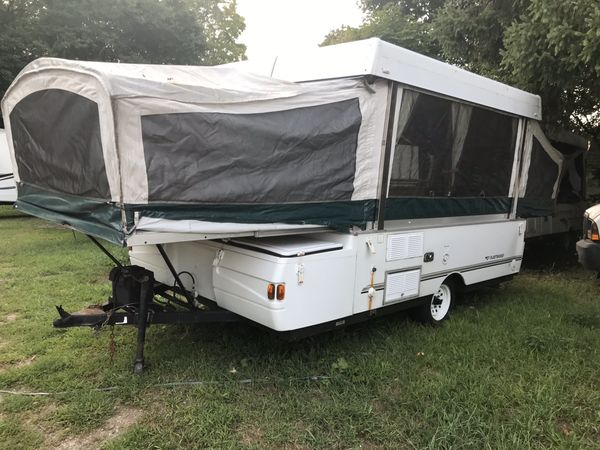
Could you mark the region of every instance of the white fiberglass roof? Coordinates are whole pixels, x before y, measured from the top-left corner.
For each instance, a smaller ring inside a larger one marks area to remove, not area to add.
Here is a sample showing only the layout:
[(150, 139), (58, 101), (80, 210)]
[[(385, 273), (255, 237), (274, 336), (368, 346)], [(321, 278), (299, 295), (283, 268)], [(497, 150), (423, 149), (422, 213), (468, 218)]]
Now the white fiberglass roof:
[(407, 85), (514, 114), (538, 120), (542, 118), (540, 97), (507, 85), (375, 38), (364, 40), (317, 48), (306, 52), (280, 55), (274, 59), (250, 61), (235, 63), (228, 65), (242, 68), (247, 71), (283, 80), (298, 82), (370, 75), (392, 80)]

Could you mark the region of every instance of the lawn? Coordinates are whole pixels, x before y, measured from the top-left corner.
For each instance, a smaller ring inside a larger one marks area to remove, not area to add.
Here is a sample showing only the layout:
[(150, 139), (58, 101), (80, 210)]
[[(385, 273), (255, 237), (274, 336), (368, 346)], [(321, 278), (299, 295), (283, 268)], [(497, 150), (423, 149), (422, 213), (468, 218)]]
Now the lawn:
[(403, 313), (291, 344), (245, 324), (194, 327), (154, 326), (149, 328), (147, 351), (148, 370), (140, 377), (131, 373), (136, 331), (125, 327), (114, 329), (115, 352), (111, 351), (111, 333), (108, 328), (95, 334), (89, 329), (54, 330), (51, 325), (57, 303), (72, 311), (105, 300), (111, 289), (106, 277), (112, 265), (85, 237), (5, 209), (0, 210), (0, 386), (1, 391), (51, 393), (37, 396), (0, 393), (0, 448), (103, 449), (275, 448), (473, 448), (600, 448), (600, 304), (594, 276), (573, 264), (555, 265), (546, 254), (509, 284), (463, 297), (444, 327), (430, 328), (413, 322)]

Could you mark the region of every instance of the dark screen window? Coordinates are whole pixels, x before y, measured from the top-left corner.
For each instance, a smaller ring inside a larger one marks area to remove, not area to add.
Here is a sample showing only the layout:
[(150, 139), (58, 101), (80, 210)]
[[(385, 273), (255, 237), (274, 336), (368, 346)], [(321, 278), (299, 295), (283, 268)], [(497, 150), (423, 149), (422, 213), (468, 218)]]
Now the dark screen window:
[(281, 111), (250, 114), (201, 113), (180, 113), (142, 116), (142, 131), (149, 188), (149, 200), (154, 201), (212, 202), (235, 203), (271, 203), (350, 200), (354, 191), (354, 179), (356, 167), (356, 151), (362, 117), (358, 98), (333, 103)]
[(471, 108), (469, 124), (463, 148), (455, 169), (454, 183), (451, 187), (452, 195), (460, 197), (469, 196), (477, 196), (490, 197), (507, 196), (509, 192), (516, 143), (517, 119), (489, 110), (461, 105), (461, 107)]
[(527, 198), (552, 198), (554, 191), (554, 187), (558, 174), (558, 166), (550, 157), (544, 149), (536, 137), (533, 137), (533, 144), (527, 182), (527, 186), (525, 196)]
[(389, 197), (495, 197), (508, 196), (516, 143), (517, 119), (504, 114), (404, 89), (398, 121), (397, 136), (392, 163)]
[(13, 142), (19, 174), (22, 181), (41, 187), (64, 193), (102, 199), (110, 199), (110, 192), (103, 154), (98, 107), (96, 103), (78, 94), (58, 89), (49, 89), (32, 93), (20, 101), (11, 112), (10, 117)]

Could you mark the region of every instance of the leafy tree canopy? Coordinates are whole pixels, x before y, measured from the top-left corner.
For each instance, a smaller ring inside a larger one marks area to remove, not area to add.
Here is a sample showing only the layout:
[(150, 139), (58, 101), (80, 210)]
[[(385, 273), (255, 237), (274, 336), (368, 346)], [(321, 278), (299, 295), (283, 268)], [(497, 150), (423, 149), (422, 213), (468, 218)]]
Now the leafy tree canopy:
[(245, 55), (245, 46), (235, 42), (245, 27), (243, 18), (236, 13), (236, 0), (0, 0), (0, 99), (19, 71), (30, 61), (40, 56), (51, 56), (72, 59), (142, 63), (189, 64), (194, 65), (223, 63), (243, 59)]
[(591, 0), (362, 0), (361, 5), (366, 14), (365, 22), (358, 28), (344, 27), (333, 31), (325, 38), (324, 45), (377, 36), (390, 42), (463, 67), (467, 69), (542, 95), (545, 121), (549, 126), (560, 126), (591, 137), (600, 142), (600, 32), (600, 1)]
[(541, 94), (545, 107), (546, 120), (588, 134), (600, 144), (600, 2), (596, 0), (532, 0), (524, 16), (507, 28), (504, 41), (505, 47), (502, 53), (502, 70), (507, 71), (506, 78), (523, 88)]

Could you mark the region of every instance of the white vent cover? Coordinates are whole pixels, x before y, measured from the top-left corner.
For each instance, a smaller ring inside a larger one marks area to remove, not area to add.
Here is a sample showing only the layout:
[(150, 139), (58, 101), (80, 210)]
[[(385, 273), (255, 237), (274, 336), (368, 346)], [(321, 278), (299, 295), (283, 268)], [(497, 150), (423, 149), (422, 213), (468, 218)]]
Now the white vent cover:
[(387, 261), (391, 261), (419, 257), (423, 256), (423, 233), (409, 233), (403, 234), (390, 235), (388, 238), (387, 251), (387, 255), (386, 257)]
[(420, 273), (420, 269), (398, 272), (386, 276), (385, 294), (385, 303), (403, 299), (408, 299), (417, 297), (419, 293)]

